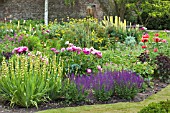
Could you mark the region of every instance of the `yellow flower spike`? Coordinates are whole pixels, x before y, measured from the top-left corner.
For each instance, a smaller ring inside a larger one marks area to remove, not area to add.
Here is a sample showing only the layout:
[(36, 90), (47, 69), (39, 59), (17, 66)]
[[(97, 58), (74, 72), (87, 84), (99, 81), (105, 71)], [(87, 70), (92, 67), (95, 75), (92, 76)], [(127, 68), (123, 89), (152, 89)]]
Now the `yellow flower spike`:
[(9, 71), (8, 68), (7, 64), (4, 57), (3, 58), (1, 70), (1, 77), (5, 77), (8, 76)]

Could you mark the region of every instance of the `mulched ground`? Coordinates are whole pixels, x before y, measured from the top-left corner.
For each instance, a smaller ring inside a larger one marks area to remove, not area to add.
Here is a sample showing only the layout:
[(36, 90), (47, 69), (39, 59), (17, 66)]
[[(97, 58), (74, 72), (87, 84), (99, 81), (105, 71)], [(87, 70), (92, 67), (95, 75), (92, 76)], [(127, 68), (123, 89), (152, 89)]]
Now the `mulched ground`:
[(114, 97), (108, 101), (106, 102), (101, 102), (93, 100), (93, 101), (87, 103), (83, 103), (67, 105), (60, 102), (52, 102), (46, 103), (39, 105), (39, 108), (38, 109), (34, 107), (35, 108), (30, 108), (28, 109), (24, 108), (20, 108), (16, 106), (14, 108), (10, 108), (8, 103), (5, 104), (1, 102), (0, 105), (0, 113), (33, 113), (37, 111), (45, 110), (55, 108), (72, 107), (85, 105), (102, 104), (108, 104), (122, 102), (137, 102), (142, 101), (153, 94), (155, 94), (160, 91), (161, 91), (161, 89), (165, 88), (168, 84), (160, 82), (161, 81), (155, 80), (154, 79), (154, 84), (152, 88), (151, 87), (147, 88), (145, 92), (139, 93), (137, 94), (133, 100), (129, 101), (124, 99), (120, 99), (116, 97)]

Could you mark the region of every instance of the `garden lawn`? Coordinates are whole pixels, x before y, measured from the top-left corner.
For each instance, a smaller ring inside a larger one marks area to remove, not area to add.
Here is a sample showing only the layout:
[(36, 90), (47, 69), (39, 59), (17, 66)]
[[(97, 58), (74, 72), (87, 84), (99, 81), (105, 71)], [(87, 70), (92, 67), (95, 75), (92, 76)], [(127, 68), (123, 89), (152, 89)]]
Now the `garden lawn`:
[(63, 108), (48, 110), (36, 112), (39, 113), (136, 113), (142, 109), (143, 107), (148, 105), (149, 103), (162, 101), (165, 100), (170, 99), (170, 85), (169, 85), (165, 88), (161, 90), (163, 91), (158, 92), (158, 93), (151, 96), (145, 100), (141, 102), (123, 102), (112, 104), (96, 105), (88, 105), (77, 107), (73, 107)]

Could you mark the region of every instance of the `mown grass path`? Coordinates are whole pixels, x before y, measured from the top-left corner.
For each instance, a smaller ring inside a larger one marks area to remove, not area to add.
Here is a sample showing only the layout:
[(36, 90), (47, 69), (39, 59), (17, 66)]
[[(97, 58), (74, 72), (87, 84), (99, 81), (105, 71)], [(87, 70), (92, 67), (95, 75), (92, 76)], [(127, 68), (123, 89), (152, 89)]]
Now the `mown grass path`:
[(145, 105), (146, 107), (149, 103), (156, 102), (157, 102), (169, 99), (170, 101), (170, 85), (169, 85), (165, 88), (161, 90), (163, 91), (158, 92), (158, 93), (151, 96), (145, 100), (141, 102), (123, 102), (112, 104), (96, 105), (88, 105), (77, 107), (73, 107), (63, 108), (48, 110), (36, 112), (39, 113), (136, 113), (141, 110)]

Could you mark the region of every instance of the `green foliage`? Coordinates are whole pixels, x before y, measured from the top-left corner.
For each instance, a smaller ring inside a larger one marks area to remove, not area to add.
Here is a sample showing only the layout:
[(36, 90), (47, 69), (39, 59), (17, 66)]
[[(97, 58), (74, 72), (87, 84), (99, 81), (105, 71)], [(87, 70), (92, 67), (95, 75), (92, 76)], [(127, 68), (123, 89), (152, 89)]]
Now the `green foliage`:
[(125, 43), (126, 45), (132, 47), (134, 47), (136, 43), (135, 37), (129, 36), (127, 38), (126, 36)]
[(61, 76), (62, 71), (60, 63), (57, 66), (55, 57), (52, 58), (53, 62), (52, 61), (48, 62), (47, 63), (48, 59), (41, 61), (40, 56), (36, 56), (34, 55), (29, 57), (23, 55), (19, 56), (15, 55), (17, 56), (13, 57), (7, 62), (3, 59), (2, 65), (0, 68), (0, 95), (4, 100), (9, 101), (11, 106), (17, 105), (23, 107), (27, 107), (36, 106), (38, 109), (38, 104), (41, 102), (47, 101), (49, 98), (53, 98), (51, 94), (57, 92), (61, 87), (61, 82), (62, 74)]
[[(134, 1), (136, 2), (131, 2), (126, 5), (129, 10), (129, 12), (133, 12), (133, 13), (135, 12), (134, 16), (136, 15), (138, 16), (138, 20), (140, 20), (137, 22), (151, 29), (166, 29), (170, 27), (168, 27), (170, 15), (169, 11), (170, 13), (170, 7), (169, 9), (170, 2), (166, 2), (162, 0), (144, 0), (142, 1), (138, 0), (138, 2)], [(153, 24), (157, 21), (160, 24)], [(167, 20), (168, 20), (168, 22), (164, 21)]]
[(22, 46), (26, 46), (30, 49), (29, 50), (33, 51), (31, 50), (40, 50), (41, 46), (42, 48), (41, 41), (39, 38), (40, 37), (34, 36), (25, 36), (24, 35), (23, 40), (22, 39), (20, 45)]
[(61, 93), (65, 100), (65, 102), (69, 104), (74, 104), (72, 103), (76, 104), (87, 101), (88, 92), (86, 91), (82, 91), (82, 88), (80, 88), (78, 89), (75, 83), (70, 82), (68, 79), (65, 79), (62, 84), (62, 88)]
[(155, 71), (154, 76), (157, 77), (161, 80), (165, 82), (166, 82), (170, 83), (170, 57), (168, 56), (166, 56), (162, 54), (161, 54), (157, 56), (155, 60), (156, 66), (157, 64), (157, 69)]
[(103, 84), (103, 86), (101, 90), (94, 90), (94, 92), (93, 93), (96, 99), (103, 102), (104, 101), (106, 101), (110, 99), (113, 95), (113, 90), (107, 91), (105, 89)]
[(145, 107), (140, 111), (137, 113), (169, 113), (170, 111), (170, 101), (168, 100), (166, 101), (162, 101), (158, 103), (152, 103)]

